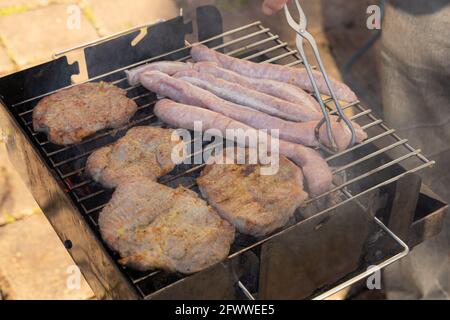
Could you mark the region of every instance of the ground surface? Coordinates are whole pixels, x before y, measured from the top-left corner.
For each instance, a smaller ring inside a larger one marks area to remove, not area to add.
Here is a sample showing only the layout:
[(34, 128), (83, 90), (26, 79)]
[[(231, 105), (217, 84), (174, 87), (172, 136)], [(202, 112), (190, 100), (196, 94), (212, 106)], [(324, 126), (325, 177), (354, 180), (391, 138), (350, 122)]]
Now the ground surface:
[[(225, 15), (225, 28), (260, 20), (292, 44), (294, 39), (281, 14), (270, 18), (264, 17), (260, 11), (261, 0), (242, 1), (238, 0), (132, 0), (0, 0), (0, 76), (49, 60), (53, 53), (74, 46), (142, 24), (177, 15), (181, 6), (188, 18), (199, 4), (216, 4)], [(94, 295), (84, 281), (78, 289), (68, 289), (67, 282), (72, 261), (49, 224), (9, 162), (4, 148), (0, 141), (0, 299), (89, 299)], [(366, 8), (370, 0), (302, 0), (310, 22), (310, 30), (316, 37), (329, 73), (341, 79), (343, 67), (352, 54), (373, 32), (366, 29)], [(376, 57), (373, 50), (358, 63), (349, 78), (358, 81), (361, 87), (360, 97), (374, 106), (379, 103), (379, 88), (377, 78)], [(74, 29), (68, 18), (78, 10), (81, 14), (80, 27)]]

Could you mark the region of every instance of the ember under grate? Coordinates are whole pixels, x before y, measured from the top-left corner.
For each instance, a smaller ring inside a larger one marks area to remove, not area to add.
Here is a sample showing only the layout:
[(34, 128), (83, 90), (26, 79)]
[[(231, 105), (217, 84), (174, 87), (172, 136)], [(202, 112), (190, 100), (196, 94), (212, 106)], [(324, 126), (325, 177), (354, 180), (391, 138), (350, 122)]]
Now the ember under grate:
[[(433, 162), (424, 157), (419, 150), (412, 148), (407, 141), (397, 136), (394, 130), (389, 128), (358, 102), (344, 106), (348, 112), (352, 112), (352, 119), (361, 125), (369, 134), (369, 140), (340, 154), (328, 157), (327, 160), (334, 169), (334, 177), (335, 188), (326, 194), (308, 201), (308, 207), (300, 209), (295, 220), (291, 222), (291, 227), (306, 217), (327, 212), (400, 179), (407, 174), (432, 166)], [(153, 107), (156, 101), (156, 95), (141, 87), (128, 87), (124, 71), (127, 67), (93, 78), (88, 81), (109, 81), (127, 90), (128, 94), (139, 106), (139, 110), (128, 125), (120, 129), (103, 131), (77, 145), (64, 147), (55, 145), (49, 142), (44, 134), (34, 132), (32, 128), (32, 110), (41, 98), (53, 92), (17, 103), (12, 106), (12, 111), (20, 120), (48, 163), (57, 173), (63, 182), (66, 191), (98, 235), (98, 214), (111, 197), (112, 191), (104, 189), (85, 175), (84, 169), (87, 158), (94, 151), (115, 141), (124, 135), (129, 128), (140, 125), (161, 125), (153, 113)], [(288, 44), (272, 33), (258, 21), (245, 26), (226, 32), (202, 42), (208, 45), (215, 40), (223, 38), (224, 43), (213, 48), (231, 55), (258, 62), (268, 62), (292, 66), (300, 65), (301, 61), (296, 51), (289, 48)], [(182, 275), (167, 274), (156, 270), (148, 273), (137, 272), (122, 268), (143, 298), (182, 278)], [(173, 187), (181, 184), (197, 191), (195, 179), (202, 170), (203, 165), (191, 166), (183, 165), (178, 167), (170, 174), (160, 179), (160, 182)], [(263, 239), (257, 240), (250, 237), (239, 235), (232, 249), (231, 258), (250, 250), (257, 250), (257, 246), (289, 228), (289, 227)], [(189, 52), (190, 45), (186, 47), (139, 63), (134, 66), (154, 61), (168, 59), (175, 54), (181, 54)], [(326, 99), (327, 104), (332, 111), (331, 99)], [(191, 57), (185, 56), (179, 61), (187, 61)], [(408, 170), (398, 170), (399, 164)], [(118, 256), (111, 252), (117, 261)]]

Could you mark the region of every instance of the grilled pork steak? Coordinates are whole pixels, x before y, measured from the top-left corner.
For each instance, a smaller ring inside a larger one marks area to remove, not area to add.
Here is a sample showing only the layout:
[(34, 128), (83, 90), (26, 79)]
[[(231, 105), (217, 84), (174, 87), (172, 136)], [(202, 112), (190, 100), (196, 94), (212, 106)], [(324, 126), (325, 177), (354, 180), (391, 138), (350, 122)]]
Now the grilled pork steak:
[[(233, 224), (240, 232), (258, 237), (266, 235), (285, 225), (292, 216), (297, 208), (309, 197), (303, 190), (303, 176), (300, 168), (283, 156), (279, 157), (279, 171), (273, 175), (261, 175), (261, 164), (248, 164), (249, 157), (247, 152), (245, 162), (232, 161), (237, 159), (229, 159), (229, 163), (208, 165), (197, 180), (198, 184), (203, 195), (222, 217)], [(245, 164), (231, 164), (233, 163), (247, 163)]]
[(219, 215), (192, 191), (183, 188), (173, 189), (147, 179), (140, 178), (123, 183), (117, 188), (110, 202), (100, 214), (99, 221), (100, 230), (104, 240), (113, 249), (119, 252), (122, 258), (120, 263), (142, 271), (154, 269), (161, 269), (189, 274), (200, 271), (223, 260), (227, 257), (235, 235), (234, 228), (227, 222), (221, 219)]
[(126, 97), (126, 91), (115, 86), (104, 82), (98, 83), (88, 83), (79, 85), (58, 92), (42, 99), (33, 111), (33, 127), (36, 132), (45, 132), (51, 142), (61, 145), (69, 145), (81, 142), (85, 138), (101, 130), (108, 128), (117, 128), (127, 123), (137, 110), (137, 106), (135, 102)]
[(109, 146), (100, 149), (93, 153), (88, 159), (86, 167), (89, 174), (96, 181), (108, 188), (114, 188), (122, 182), (135, 177), (145, 177), (154, 180), (172, 171), (176, 164), (172, 160), (172, 152), (176, 146), (180, 144), (181, 140), (176, 133), (172, 130), (149, 126), (143, 127), (136, 127), (129, 130), (126, 136)]

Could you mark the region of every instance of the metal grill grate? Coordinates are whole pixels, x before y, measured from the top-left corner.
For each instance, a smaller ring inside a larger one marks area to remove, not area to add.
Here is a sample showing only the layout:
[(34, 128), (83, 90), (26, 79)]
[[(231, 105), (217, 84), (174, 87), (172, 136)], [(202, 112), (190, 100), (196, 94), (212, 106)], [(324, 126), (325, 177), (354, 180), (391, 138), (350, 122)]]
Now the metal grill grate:
[[(419, 171), (434, 164), (421, 154), (421, 150), (415, 149), (409, 145), (407, 140), (401, 138), (391, 129), (358, 102), (344, 106), (347, 111), (352, 113), (352, 119), (361, 125), (369, 134), (369, 139), (363, 143), (341, 153), (326, 159), (334, 169), (334, 188), (325, 194), (308, 201), (308, 207), (300, 209), (296, 221), (292, 222), (290, 227), (261, 240), (252, 239), (242, 236), (233, 247), (230, 257), (234, 257), (263, 243), (281, 232), (285, 232), (310, 214), (320, 214), (334, 209), (400, 179), (406, 174)], [(55, 92), (52, 92), (20, 102), (12, 106), (14, 112), (20, 119), (42, 154), (64, 183), (67, 192), (94, 229), (98, 231), (97, 219), (100, 211), (110, 199), (112, 192), (101, 187), (84, 174), (84, 168), (87, 157), (96, 150), (115, 141), (125, 134), (128, 129), (137, 125), (162, 125), (152, 113), (157, 96), (141, 87), (128, 87), (124, 70), (149, 62), (167, 59), (174, 54), (188, 54), (191, 44), (177, 50), (94, 78), (88, 81), (109, 81), (127, 90), (128, 94), (139, 106), (139, 110), (128, 125), (114, 130), (105, 130), (75, 146), (57, 146), (49, 142), (44, 134), (34, 132), (32, 126), (32, 110), (41, 98)], [(223, 38), (225, 43), (213, 48), (217, 50), (223, 49), (227, 54), (258, 62), (263, 61), (291, 66), (300, 65), (301, 61), (296, 51), (289, 48), (288, 44), (272, 33), (258, 21), (245, 26), (232, 30), (202, 42), (208, 44), (214, 40)], [(148, 273), (140, 273), (123, 268), (130, 280), (144, 297), (180, 279), (182, 275), (170, 275), (156, 270)], [(172, 186), (181, 184), (196, 190), (195, 179), (204, 166), (191, 166), (181, 165), (173, 172), (162, 178), (159, 182)], [(335, 200), (337, 195), (338, 200), (324, 206), (315, 205), (330, 197), (331, 194)], [(326, 99), (327, 106), (333, 114), (331, 99)], [(186, 55), (178, 61), (187, 61), (191, 56)], [(407, 169), (401, 171), (394, 169), (399, 165)], [(301, 212), (312, 211), (306, 215)]]

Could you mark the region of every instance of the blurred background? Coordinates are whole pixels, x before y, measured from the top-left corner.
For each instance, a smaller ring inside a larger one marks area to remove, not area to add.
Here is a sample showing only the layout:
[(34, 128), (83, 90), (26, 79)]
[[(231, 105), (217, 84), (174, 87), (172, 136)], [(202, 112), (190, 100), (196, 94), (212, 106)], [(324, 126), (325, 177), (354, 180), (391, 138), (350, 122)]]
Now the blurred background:
[[(264, 16), (261, 11), (262, 0), (69, 0), (0, 0), (0, 76), (38, 64), (51, 59), (53, 53), (140, 25), (174, 17), (183, 9), (183, 14), (189, 21), (195, 14), (195, 7), (211, 3), (220, 9), (224, 17), (225, 30), (258, 20), (271, 29), (284, 40), (294, 44), (294, 34), (288, 27), (282, 13), (271, 17)], [(68, 288), (67, 282), (73, 271), (70, 267), (74, 264), (51, 227), (8, 161), (4, 146), (0, 143), (0, 299), (93, 299), (93, 293), (84, 281), (79, 288)], [(376, 112), (380, 113), (380, 99), (378, 43), (367, 50), (362, 57), (350, 65), (350, 61), (366, 42), (377, 37), (377, 31), (366, 28), (367, 7), (375, 2), (366, 0), (301, 0), (309, 20), (309, 31), (314, 34), (319, 45), (323, 59), (330, 75), (346, 82), (356, 91), (361, 100)], [(80, 12), (81, 21), (77, 28), (69, 28), (67, 20), (76, 11)]]

